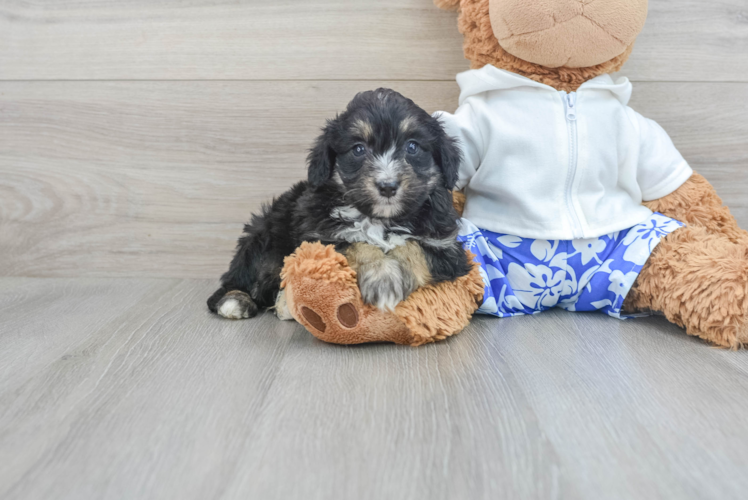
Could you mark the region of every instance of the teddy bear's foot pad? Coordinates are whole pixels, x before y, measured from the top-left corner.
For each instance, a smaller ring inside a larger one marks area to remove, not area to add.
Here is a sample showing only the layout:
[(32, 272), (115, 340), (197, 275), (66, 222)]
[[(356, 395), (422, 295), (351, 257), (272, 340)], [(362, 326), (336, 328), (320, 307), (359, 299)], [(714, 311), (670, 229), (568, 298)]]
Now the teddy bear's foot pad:
[(344, 326), (348, 328), (353, 328), (357, 326), (359, 322), (359, 316), (358, 311), (355, 306), (351, 303), (344, 303), (338, 307), (337, 312), (337, 317), (339, 322)]
[(302, 315), (307, 322), (315, 329), (323, 333), (328, 329), (326, 324), (319, 314), (314, 311), (308, 307), (302, 306), (300, 309)]

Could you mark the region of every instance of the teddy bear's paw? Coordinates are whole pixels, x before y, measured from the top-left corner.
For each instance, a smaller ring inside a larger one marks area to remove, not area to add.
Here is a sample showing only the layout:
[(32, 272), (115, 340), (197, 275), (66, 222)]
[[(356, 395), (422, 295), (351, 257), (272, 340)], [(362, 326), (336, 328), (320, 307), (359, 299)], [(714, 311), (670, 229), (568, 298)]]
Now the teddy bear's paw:
[[(324, 246), (320, 243), (303, 243), (293, 255), (287, 258), (281, 276), (285, 294), (286, 305), (295, 319), (314, 336), (323, 341), (336, 344), (359, 344), (369, 342), (394, 342), (400, 344), (412, 344), (413, 338), (407, 326), (394, 314), (382, 311), (363, 302), (357, 281), (357, 272), (349, 266), (346, 258), (331, 245)], [(401, 274), (398, 268), (395, 273)]]
[(256, 316), (258, 308), (254, 302), (246, 292), (235, 290), (227, 293), (220, 299), (216, 305), (217, 313), (221, 316), (228, 319), (244, 319)]
[(405, 299), (417, 286), (411, 273), (405, 272), (399, 262), (393, 259), (382, 259), (361, 266), (358, 271), (358, 283), (363, 301), (374, 306), (383, 311), (394, 311), (396, 306)]
[(353, 328), (357, 326), (360, 319), (358, 311), (354, 304), (350, 303), (344, 303), (337, 308), (337, 314), (336, 314), (338, 322), (347, 328)]
[[(359, 313), (354, 304), (350, 303), (344, 303), (337, 307), (336, 312), (336, 317), (337, 323), (348, 329), (353, 329), (358, 325), (360, 318)], [(328, 323), (330, 323), (335, 327), (336, 325), (328, 318), (327, 322), (322, 316), (312, 309), (302, 305), (300, 312), (306, 322), (316, 330), (321, 333), (326, 333), (328, 328)]]
[(704, 331), (698, 331), (688, 330), (689, 334), (698, 336), (717, 347), (733, 350), (748, 349), (748, 323), (744, 323), (733, 327), (725, 327), (722, 325), (717, 325)]

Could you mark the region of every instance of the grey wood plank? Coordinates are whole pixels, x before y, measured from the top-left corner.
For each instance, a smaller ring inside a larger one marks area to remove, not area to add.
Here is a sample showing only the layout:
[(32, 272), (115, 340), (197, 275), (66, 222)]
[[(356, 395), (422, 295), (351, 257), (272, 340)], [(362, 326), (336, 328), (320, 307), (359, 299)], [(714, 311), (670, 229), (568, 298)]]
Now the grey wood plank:
[(385, 345), (342, 347), (320, 343), (295, 323), (281, 322), (268, 314), (247, 322), (222, 320), (205, 312), (203, 300), (215, 284), (210, 280), (0, 278), (0, 351), (3, 355), (0, 392), (0, 496), (11, 499), (64, 498), (264, 498), (396, 498), (421, 499), (474, 498), (742, 498), (748, 481), (748, 437), (741, 432), (748, 407), (748, 353), (712, 349), (659, 318), (620, 321), (600, 315), (554, 311), (535, 316), (504, 319), (477, 317), (464, 333), (441, 343), (420, 348)]
[(186, 3), (174, 0), (128, 0), (130, 1), (62, 2), (34, 5), (19, 1), (3, 2), (0, 20), (0, 79), (252, 79), (432, 79), (452, 80), (456, 72), (467, 69), (468, 65), (462, 54), (462, 36), (458, 33), (455, 14), (437, 9), (430, 0), (348, 0), (344, 2), (327, 0), (253, 0), (225, 1), (199, 0)]
[(562, 471), (572, 470), (577, 487), (588, 498), (743, 498), (748, 484), (748, 445), (743, 437), (735, 439), (734, 425), (744, 420), (748, 406), (747, 352), (734, 352), (710, 348), (698, 339), (687, 337), (681, 329), (658, 317), (620, 321), (597, 314), (571, 313), (555, 311), (496, 325), (491, 319), (479, 318), (473, 320), (471, 333), (484, 332), (480, 337), (501, 353), (526, 395), (560, 461)]
[[(484, 350), (484, 344), (468, 330), (458, 341), (427, 346), (422, 349), (401, 349), (390, 345), (347, 347), (335, 347), (318, 343), (293, 345), (284, 359), (253, 436), (254, 450), (241, 458), (239, 468), (258, 472), (240, 477), (227, 490), (227, 498), (301, 498), (314, 499), (343, 498), (371, 499), (392, 498), (419, 499), (487, 498), (581, 498), (571, 477), (563, 477), (560, 461), (524, 396), (524, 390), (502, 358)], [(278, 481), (277, 477), (294, 478), (290, 481)]]
[[(117, 334), (117, 328), (126, 316), (145, 299), (154, 302), (177, 284), (179, 280), (155, 280), (139, 282), (122, 282), (120, 286), (114, 287), (107, 280), (71, 279), (49, 281), (36, 279), (14, 278), (0, 279), (0, 309), (2, 344), (0, 351), (0, 392), (13, 393), (28, 381), (28, 375), (47, 369), (56, 363), (64, 364), (76, 356), (94, 355), (90, 349), (78, 346), (82, 342), (88, 342), (103, 329), (112, 327), (111, 335)], [(110, 338), (100, 338), (101, 344), (96, 344), (95, 349), (101, 349)], [(19, 371), (17, 363), (23, 359), (23, 369)]]
[(623, 68), (623, 73), (637, 81), (679, 81), (748, 82), (748, 60), (745, 56), (748, 51), (748, 13), (745, 0), (720, 0), (705, 2), (698, 0), (650, 0), (647, 22), (638, 38), (632, 55)]
[[(456, 26), (456, 13), (437, 10), (430, 0), (350, 0), (345, 2), (298, 0), (191, 1), (187, 4), (174, 0), (149, 0), (29, 3), (18, 0), (5, 1), (0, 12), (0, 79), (406, 79), (451, 80), (468, 65), (462, 54), (462, 40)], [(748, 81), (748, 26), (744, 0), (722, 0), (711, 2), (695, 0), (654, 0), (649, 3), (649, 18), (625, 71), (636, 80), (657, 81)]]
[(715, 83), (708, 84), (635, 82), (630, 106), (645, 116), (658, 122), (671, 136), (675, 145), (694, 169), (706, 177), (714, 186), (741, 226), (748, 230), (748, 198), (745, 194), (748, 187), (748, 120), (745, 110), (748, 103), (748, 84)]
[[(243, 223), (261, 204), (305, 176), (305, 154), (325, 119), (340, 111), (357, 91), (388, 85), (411, 97), (428, 110), (455, 110), (458, 92), (456, 84), (448, 82), (365, 82), (0, 82), (0, 244), (0, 275), (35, 276), (109, 276), (216, 277), (225, 270)], [(636, 83), (632, 107), (661, 123), (693, 166), (712, 181), (743, 227), (748, 228), (748, 199), (744, 195), (748, 180), (747, 117), (739, 103), (748, 102), (748, 84), (690, 84)]]
[[(12, 379), (0, 378), (0, 495), (4, 498), (216, 498), (234, 473), (232, 459), (251, 443), (242, 439), (249, 433), (289, 341), (303, 330), (296, 324), (280, 322), (268, 315), (253, 322), (226, 322), (208, 313), (203, 301), (214, 283), (170, 280), (28, 280), (24, 282), (1, 279), (0, 284), (4, 305), (8, 296), (16, 303), (0, 317), (0, 350), (4, 357), (3, 370), (16, 374)], [(23, 300), (11, 298), (21, 288)], [(139, 301), (116, 300), (139, 295)], [(44, 333), (39, 335), (40, 322), (46, 322)], [(34, 359), (39, 354), (46, 354), (40, 362)]]
[(306, 176), (305, 156), (321, 127), (359, 91), (388, 85), (416, 97), (429, 111), (438, 109), (458, 100), (455, 83), (376, 82), (8, 82), (0, 84), (0, 224), (2, 228), (0, 274), (44, 276), (121, 275), (216, 277), (225, 270), (244, 222), (259, 206)]

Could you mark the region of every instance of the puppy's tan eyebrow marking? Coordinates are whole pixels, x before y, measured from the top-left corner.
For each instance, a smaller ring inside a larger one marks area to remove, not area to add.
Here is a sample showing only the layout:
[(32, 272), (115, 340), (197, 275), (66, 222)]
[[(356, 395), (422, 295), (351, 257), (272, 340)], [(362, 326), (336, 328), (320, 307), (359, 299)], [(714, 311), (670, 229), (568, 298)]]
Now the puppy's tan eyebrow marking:
[(351, 128), (351, 132), (359, 135), (363, 139), (367, 141), (373, 139), (373, 130), (371, 124), (361, 119), (357, 119), (353, 124)]
[(401, 133), (405, 133), (407, 132), (416, 125), (416, 121), (414, 117), (410, 116), (407, 116), (400, 122), (399, 127)]

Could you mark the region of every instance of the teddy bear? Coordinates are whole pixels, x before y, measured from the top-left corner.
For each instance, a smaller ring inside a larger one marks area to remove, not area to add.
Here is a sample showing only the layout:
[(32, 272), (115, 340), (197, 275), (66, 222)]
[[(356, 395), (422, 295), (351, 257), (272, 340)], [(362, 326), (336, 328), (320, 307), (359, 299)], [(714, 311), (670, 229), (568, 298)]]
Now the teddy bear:
[(417, 345), (441, 340), (462, 330), (476, 311), (501, 317), (539, 312), (555, 306), (574, 311), (597, 310), (619, 318), (658, 312), (690, 334), (718, 346), (736, 349), (748, 342), (748, 238), (707, 180), (692, 170), (663, 129), (627, 106), (633, 88), (625, 77), (614, 82), (609, 74), (618, 71), (629, 56), (647, 15), (647, 0), (433, 0), (437, 7), (458, 11), (458, 27), (464, 38), (464, 53), (472, 68), (457, 77), (461, 92), (456, 113), (438, 113), (447, 132), (460, 142), (464, 156), (455, 201), (462, 218), (459, 239), (473, 260), (472, 273), (458, 280), (418, 289), (392, 311), (382, 311), (362, 302), (353, 271), (342, 255), (318, 243), (304, 243), (286, 262), (282, 274), (286, 304), (292, 316), (322, 341), (344, 344), (381, 341)]

